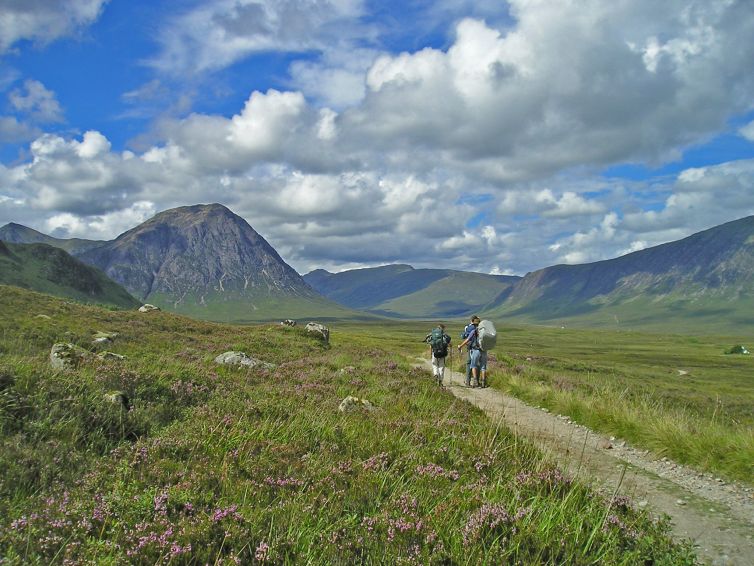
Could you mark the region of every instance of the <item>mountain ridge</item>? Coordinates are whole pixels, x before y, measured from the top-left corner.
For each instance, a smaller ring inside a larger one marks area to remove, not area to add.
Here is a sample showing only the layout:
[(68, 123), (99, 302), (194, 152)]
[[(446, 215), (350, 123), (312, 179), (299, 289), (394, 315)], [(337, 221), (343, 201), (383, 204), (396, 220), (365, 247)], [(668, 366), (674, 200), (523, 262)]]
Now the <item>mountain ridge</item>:
[(33, 243), (27, 244), (7, 243), (0, 240), (0, 284), (14, 286), (88, 303), (110, 305), (125, 309), (138, 307), (141, 303), (124, 289), (99, 270), (84, 263), (73, 257), (64, 250), (44, 243)]

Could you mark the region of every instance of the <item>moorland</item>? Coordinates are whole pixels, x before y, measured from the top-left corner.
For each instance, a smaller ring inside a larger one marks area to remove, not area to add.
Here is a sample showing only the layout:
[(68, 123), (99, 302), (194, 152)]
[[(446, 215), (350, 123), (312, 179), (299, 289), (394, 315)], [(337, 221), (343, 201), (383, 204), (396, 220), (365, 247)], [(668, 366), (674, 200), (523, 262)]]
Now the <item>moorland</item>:
[[(0, 287), (0, 496), (0, 553), (8, 564), (75, 563), (413, 563), (692, 564), (695, 560), (690, 545), (672, 541), (667, 524), (625, 498), (609, 498), (559, 470), (529, 443), (435, 385), (412, 361), (426, 349), (421, 342), (427, 324), (333, 324), (329, 345), (301, 329), (278, 325), (236, 326), (197, 321), (161, 311), (143, 313), (86, 306), (11, 287)], [(532, 383), (531, 395), (543, 395), (551, 378), (570, 376), (573, 390), (586, 397), (604, 368), (614, 368), (606, 377), (638, 391), (653, 381), (654, 349), (647, 348), (644, 366), (634, 381), (613, 337), (612, 350), (587, 362), (578, 348), (584, 337), (542, 334), (542, 329), (506, 329), (493, 375), (494, 388)], [(119, 333), (107, 348), (126, 357), (122, 360), (87, 357), (75, 370), (53, 370), (49, 364), (50, 345), (64, 340), (97, 352), (91, 338), (98, 332)], [(723, 378), (732, 391), (724, 392), (724, 409), (709, 415), (697, 399), (699, 419), (721, 422), (733, 432), (748, 425), (743, 407), (731, 402), (743, 362), (732, 362)], [(238, 349), (277, 367), (236, 368), (215, 364), (216, 355)], [(669, 407), (694, 407), (694, 397), (659, 388)], [(350, 394), (373, 404), (348, 413), (339, 411), (341, 401)], [(713, 353), (718, 345), (704, 342), (698, 350)], [(689, 374), (704, 380), (705, 371), (692, 368)]]

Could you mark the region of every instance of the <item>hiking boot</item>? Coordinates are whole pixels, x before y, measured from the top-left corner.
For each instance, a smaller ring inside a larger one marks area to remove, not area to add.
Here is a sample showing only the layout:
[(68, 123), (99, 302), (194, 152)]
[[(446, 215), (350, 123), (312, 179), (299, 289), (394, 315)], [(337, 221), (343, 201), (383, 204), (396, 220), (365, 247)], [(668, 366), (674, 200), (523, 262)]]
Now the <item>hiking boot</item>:
[(479, 386), (479, 384), (478, 380), (474, 380), (472, 383), (472, 387), (474, 388), (478, 388)]

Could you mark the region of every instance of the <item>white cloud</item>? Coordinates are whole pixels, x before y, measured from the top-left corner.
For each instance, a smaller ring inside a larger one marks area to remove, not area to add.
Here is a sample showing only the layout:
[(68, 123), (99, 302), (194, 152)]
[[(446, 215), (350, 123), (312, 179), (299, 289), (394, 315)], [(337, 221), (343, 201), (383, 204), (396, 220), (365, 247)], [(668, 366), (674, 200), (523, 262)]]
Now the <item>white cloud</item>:
[(10, 144), (26, 142), (31, 140), (40, 135), (41, 131), (37, 128), (18, 121), (15, 117), (9, 116), (0, 116), (0, 143), (8, 143)]
[(754, 141), (754, 121), (750, 122), (739, 130), (740, 134), (745, 138), (750, 141)]
[(30, 79), (25, 81), (22, 87), (11, 91), (8, 96), (9, 101), (14, 110), (28, 116), (36, 122), (44, 123), (63, 122), (63, 112), (54, 92), (47, 89), (41, 82)]
[(25, 39), (37, 41), (45, 44), (61, 37), (73, 34), (97, 20), (108, 0), (10, 0), (0, 4), (0, 54), (7, 52), (17, 41)]
[(151, 63), (164, 72), (175, 74), (211, 71), (226, 67), (253, 53), (276, 51), (298, 52), (324, 48), (333, 43), (347, 39), (347, 29), (355, 26), (364, 9), (362, 0), (325, 0), (314, 2), (303, 0), (210, 0), (175, 18), (159, 39), (163, 46), (160, 56)]
[(45, 221), (45, 228), (47, 233), (53, 235), (60, 235), (64, 237), (79, 237), (87, 239), (110, 239), (115, 235), (119, 234), (143, 222), (156, 214), (154, 203), (147, 201), (138, 201), (125, 209), (105, 214), (82, 217), (74, 214), (64, 213), (53, 215)]

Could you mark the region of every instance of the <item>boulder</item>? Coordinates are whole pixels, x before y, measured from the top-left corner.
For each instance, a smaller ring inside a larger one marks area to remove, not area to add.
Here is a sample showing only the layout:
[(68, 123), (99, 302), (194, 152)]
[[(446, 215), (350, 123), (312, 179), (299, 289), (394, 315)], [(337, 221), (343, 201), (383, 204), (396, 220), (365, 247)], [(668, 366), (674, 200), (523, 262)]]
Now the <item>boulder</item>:
[(107, 360), (117, 361), (121, 361), (125, 360), (125, 356), (115, 353), (108, 351), (104, 351), (98, 354), (97, 353), (97, 358), (104, 361)]
[(51, 317), (47, 315), (43, 314), (39, 314), (35, 316), (35, 318), (45, 320), (51, 320)]
[(57, 343), (52, 346), (49, 358), (51, 364), (54, 369), (63, 370), (75, 369), (88, 357), (90, 353), (82, 348), (70, 343)]
[(222, 365), (227, 365), (253, 367), (261, 367), (265, 369), (273, 369), (277, 366), (271, 363), (262, 361), (248, 356), (245, 352), (235, 351), (228, 351), (216, 357), (215, 362)]
[(137, 310), (140, 312), (145, 313), (155, 311), (159, 311), (160, 309), (159, 307), (149, 304), (144, 304)]
[(95, 345), (107, 344), (113, 342), (118, 335), (118, 333), (112, 332), (105, 332), (99, 331), (94, 335), (92, 343)]
[(746, 355), (750, 354), (749, 350), (743, 345), (739, 344), (734, 346), (727, 351), (726, 350), (726, 354), (741, 354)]
[(295, 327), (297, 323), (296, 322), (295, 320), (287, 319), (282, 321), (281, 320), (281, 325), (285, 326), (294, 327)]
[(374, 409), (374, 405), (366, 399), (362, 399), (352, 396), (348, 396), (342, 400), (339, 406), (339, 411), (344, 413), (351, 412), (358, 409), (365, 409), (368, 411), (372, 411)]
[(307, 332), (313, 334), (318, 337), (322, 339), (326, 344), (329, 344), (329, 329), (325, 326), (321, 324), (314, 322), (309, 322), (305, 328)]
[(131, 407), (129, 398), (128, 398), (127, 394), (121, 391), (112, 391), (104, 394), (104, 400), (114, 405), (118, 405), (124, 410), (128, 411)]

